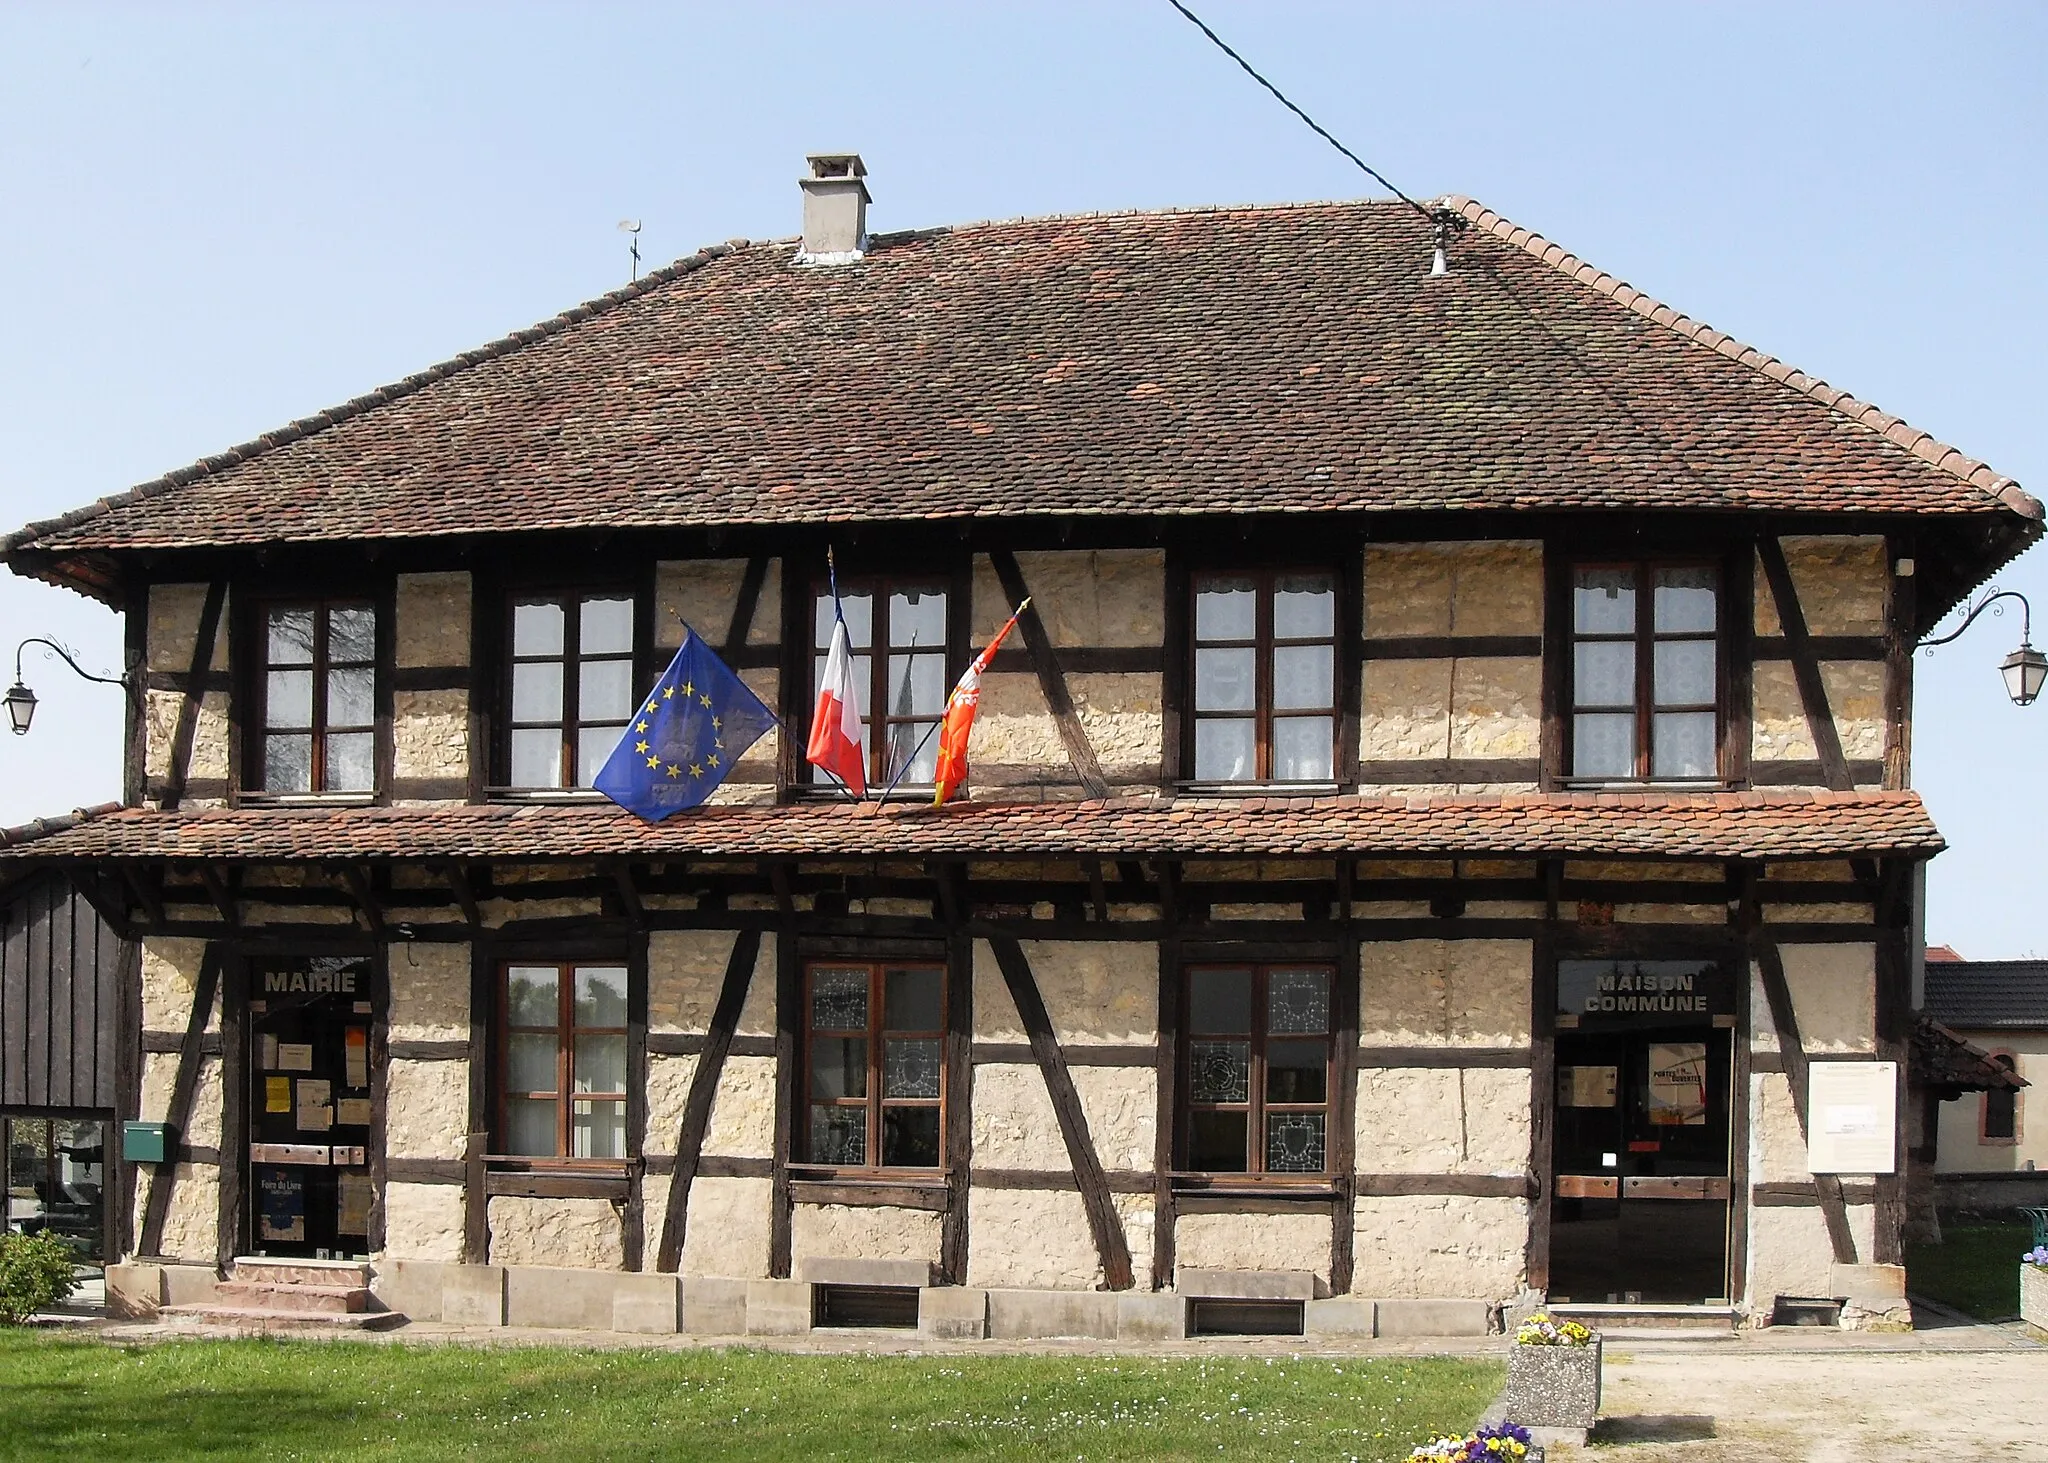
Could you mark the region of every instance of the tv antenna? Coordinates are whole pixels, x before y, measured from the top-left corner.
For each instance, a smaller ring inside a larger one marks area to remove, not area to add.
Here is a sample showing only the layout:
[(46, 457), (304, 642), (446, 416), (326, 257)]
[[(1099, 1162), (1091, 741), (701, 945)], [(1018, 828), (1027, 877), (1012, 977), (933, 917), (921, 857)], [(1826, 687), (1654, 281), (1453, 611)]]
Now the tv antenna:
[(637, 237), (642, 227), (641, 219), (625, 219), (618, 222), (617, 228), (631, 237), (629, 249), (632, 264), (632, 280), (637, 283), (638, 269), (641, 257)]

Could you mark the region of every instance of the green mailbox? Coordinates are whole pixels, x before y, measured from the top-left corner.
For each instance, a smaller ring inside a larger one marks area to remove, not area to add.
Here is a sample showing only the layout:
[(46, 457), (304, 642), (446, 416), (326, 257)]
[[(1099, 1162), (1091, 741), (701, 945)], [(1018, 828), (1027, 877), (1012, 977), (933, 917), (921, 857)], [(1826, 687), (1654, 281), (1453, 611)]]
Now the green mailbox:
[(176, 1146), (174, 1130), (169, 1124), (158, 1122), (128, 1121), (123, 1124), (122, 1158), (131, 1163), (161, 1163), (172, 1161)]

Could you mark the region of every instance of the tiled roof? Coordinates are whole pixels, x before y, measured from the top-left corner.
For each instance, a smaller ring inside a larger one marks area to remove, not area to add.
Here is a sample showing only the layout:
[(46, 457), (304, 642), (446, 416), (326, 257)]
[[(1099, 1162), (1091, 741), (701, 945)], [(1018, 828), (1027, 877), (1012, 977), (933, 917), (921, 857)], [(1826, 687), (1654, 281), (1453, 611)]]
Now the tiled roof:
[(2031, 533), (2041, 506), (1984, 465), (1645, 297), (1467, 199), (1453, 203), (1475, 225), (1454, 240), (1449, 274), (1429, 277), (1430, 225), (1398, 202), (1352, 202), (1041, 218), (884, 236), (855, 264), (798, 266), (792, 241), (717, 245), (542, 324), (4, 541), (50, 553), (508, 531), (1091, 514), (1275, 513), (1326, 510), (1617, 508), (2017, 515)]
[(702, 808), (651, 826), (608, 804), (119, 812), (21, 850), (36, 859), (323, 860), (659, 858), (677, 856), (849, 858), (1066, 855), (1132, 857), (1400, 855), (1563, 855), (1778, 859), (1938, 853), (1944, 842), (1914, 793), (1555, 794), (1433, 799), (1283, 798), (1140, 800), (951, 806), (815, 804)]
[(1916, 1012), (1909, 1047), (1909, 1080), (1915, 1085), (1970, 1091), (2025, 1088), (2029, 1084), (2010, 1067), (1994, 1062), (1989, 1054), (1924, 1012)]
[(2034, 960), (1929, 962), (1926, 968), (1923, 1008), (1938, 1021), (1963, 1029), (2000, 1028), (2048, 1028), (2048, 961)]
[(75, 809), (69, 813), (35, 819), (25, 824), (0, 828), (0, 850), (11, 850), (79, 827), (95, 819), (121, 810), (121, 804), (114, 801)]

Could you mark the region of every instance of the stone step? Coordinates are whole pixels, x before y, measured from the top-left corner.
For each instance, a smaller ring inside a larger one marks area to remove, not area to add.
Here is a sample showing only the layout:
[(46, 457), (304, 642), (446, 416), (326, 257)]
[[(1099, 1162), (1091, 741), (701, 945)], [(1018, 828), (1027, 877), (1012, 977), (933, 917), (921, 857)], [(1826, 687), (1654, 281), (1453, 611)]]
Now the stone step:
[(408, 1318), (399, 1312), (322, 1312), (211, 1304), (166, 1306), (158, 1313), (161, 1319), (190, 1321), (242, 1331), (265, 1331), (297, 1328), (335, 1330), (380, 1330), (404, 1324)]
[(1703, 1338), (1736, 1332), (1740, 1315), (1733, 1307), (1718, 1306), (1598, 1304), (1564, 1302), (1547, 1307), (1547, 1313), (1555, 1320), (1572, 1320), (1604, 1334), (1625, 1333), (1634, 1336), (1677, 1333)]
[(237, 1278), (217, 1283), (215, 1288), (218, 1301), (235, 1306), (283, 1311), (307, 1311), (325, 1313), (354, 1313), (368, 1310), (371, 1291), (365, 1286), (282, 1284), (242, 1278), (238, 1270)]
[(232, 1269), (235, 1280), (274, 1285), (305, 1285), (323, 1287), (368, 1287), (371, 1277), (370, 1265), (361, 1262), (290, 1259), (275, 1260), (259, 1257), (238, 1257), (233, 1261)]

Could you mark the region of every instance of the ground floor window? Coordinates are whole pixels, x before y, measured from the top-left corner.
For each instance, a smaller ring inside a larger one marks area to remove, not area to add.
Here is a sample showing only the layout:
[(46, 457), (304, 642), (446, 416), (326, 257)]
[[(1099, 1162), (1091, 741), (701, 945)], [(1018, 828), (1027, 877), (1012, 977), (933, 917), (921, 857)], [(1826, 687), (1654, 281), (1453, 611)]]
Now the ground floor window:
[(624, 964), (515, 962), (501, 966), (501, 1042), (498, 1151), (511, 1157), (624, 1160), (627, 1156), (628, 972)]
[(1203, 1173), (1318, 1175), (1326, 1172), (1330, 1083), (1332, 967), (1320, 965), (1203, 964), (1186, 968), (1182, 993), (1180, 1169)]
[(63, 1240), (80, 1266), (97, 1269), (105, 1260), (106, 1146), (109, 1124), (92, 1118), (12, 1116), (0, 1119), (0, 1227), (12, 1234), (50, 1233)]
[(805, 970), (804, 1155), (809, 1162), (838, 1168), (937, 1169), (944, 1163), (945, 1064), (943, 1058), (946, 1017), (945, 967), (941, 964), (836, 961), (811, 963)]

